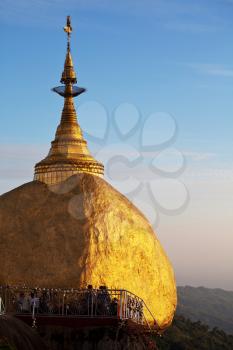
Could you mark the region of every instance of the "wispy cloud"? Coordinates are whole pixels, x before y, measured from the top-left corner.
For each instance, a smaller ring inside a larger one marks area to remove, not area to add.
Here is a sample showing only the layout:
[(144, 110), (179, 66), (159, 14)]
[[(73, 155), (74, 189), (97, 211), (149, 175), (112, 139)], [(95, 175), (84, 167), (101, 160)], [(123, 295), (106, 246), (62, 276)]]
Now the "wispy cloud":
[[(214, 168), (206, 167), (188, 167), (181, 177), (181, 180), (189, 186), (190, 185), (198, 186), (200, 183), (204, 183), (211, 187), (212, 187), (212, 191), (215, 191), (214, 185), (218, 183), (222, 183), (222, 186), (229, 185), (229, 183), (232, 189), (233, 173), (233, 168), (229, 166), (230, 167), (212, 167)], [(225, 194), (229, 196), (230, 196), (230, 192), (229, 191)]]
[(233, 69), (219, 68), (217, 69), (213, 69), (209, 71), (209, 74), (214, 75), (225, 77), (229, 77), (232, 78), (233, 76)]
[(217, 157), (217, 155), (216, 153), (208, 152), (201, 152), (189, 151), (185, 150), (187, 151), (182, 151), (182, 153), (185, 157), (190, 159), (194, 161), (204, 161), (212, 159)]
[(166, 29), (184, 32), (201, 33), (205, 32), (208, 33), (214, 32), (219, 29), (219, 27), (215, 25), (205, 24), (207, 23), (202, 23), (191, 21), (172, 21), (164, 24), (164, 26)]
[(196, 63), (190, 63), (186, 65), (193, 69), (197, 72), (203, 74), (207, 74), (207, 75), (224, 77), (229, 78), (233, 78), (233, 68), (230, 67), (225, 65), (218, 64), (214, 64)]

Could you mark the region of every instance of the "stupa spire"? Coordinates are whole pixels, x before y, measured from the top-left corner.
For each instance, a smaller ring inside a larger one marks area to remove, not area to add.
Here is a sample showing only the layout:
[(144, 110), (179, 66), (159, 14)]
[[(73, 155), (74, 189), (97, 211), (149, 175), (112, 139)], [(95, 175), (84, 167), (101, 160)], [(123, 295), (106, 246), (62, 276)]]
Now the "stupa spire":
[(68, 84), (70, 83), (75, 84), (77, 83), (76, 72), (75, 74), (73, 63), (71, 54), (70, 49), (70, 42), (72, 30), (71, 21), (70, 16), (67, 16), (67, 22), (65, 28), (64, 26), (64, 30), (67, 34), (67, 52), (64, 66), (64, 70), (62, 74), (61, 80), (60, 82), (64, 84)]
[(81, 129), (77, 121), (77, 116), (74, 104), (73, 98), (81, 94), (86, 91), (86, 89), (75, 85), (77, 82), (76, 71), (75, 73), (70, 47), (70, 39), (72, 31), (70, 16), (68, 16), (66, 25), (63, 30), (67, 33), (67, 49), (63, 72), (61, 78), (61, 82), (64, 86), (59, 86), (52, 89), (52, 90), (64, 98), (64, 106), (62, 111), (61, 120), (56, 132), (55, 140), (52, 142), (50, 151), (47, 157), (35, 166), (35, 171), (34, 180), (38, 180), (50, 184), (54, 184), (59, 183), (65, 180), (69, 177), (77, 173), (89, 173), (93, 175), (102, 176), (104, 171), (103, 165), (94, 159), (91, 155), (87, 147), (87, 144), (83, 137)]

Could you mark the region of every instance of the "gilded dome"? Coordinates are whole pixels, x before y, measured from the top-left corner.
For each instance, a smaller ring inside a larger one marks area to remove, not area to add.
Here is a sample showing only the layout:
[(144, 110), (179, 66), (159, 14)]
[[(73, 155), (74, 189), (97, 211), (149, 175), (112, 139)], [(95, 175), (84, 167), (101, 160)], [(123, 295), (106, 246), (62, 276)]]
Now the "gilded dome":
[(59, 185), (49, 186), (38, 181), (28, 183), (0, 196), (0, 284), (19, 284), (24, 283), (30, 286), (77, 288), (91, 284), (96, 287), (104, 284), (110, 288), (127, 289), (142, 298), (159, 323), (163, 328), (169, 325), (173, 317), (176, 306), (176, 289), (173, 271), (172, 267), (151, 226), (142, 213), (125, 197), (117, 191), (102, 178), (85, 173), (75, 175)]

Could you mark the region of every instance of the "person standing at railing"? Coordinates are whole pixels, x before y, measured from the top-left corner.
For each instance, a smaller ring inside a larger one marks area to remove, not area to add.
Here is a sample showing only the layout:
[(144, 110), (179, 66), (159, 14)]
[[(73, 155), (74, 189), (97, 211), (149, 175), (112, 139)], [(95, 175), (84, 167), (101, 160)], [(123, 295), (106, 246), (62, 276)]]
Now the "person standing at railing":
[(139, 318), (139, 305), (138, 300), (135, 299), (135, 320), (138, 324)]
[(104, 299), (103, 286), (100, 286), (98, 290), (97, 289), (96, 302), (96, 309), (97, 309), (96, 311), (97, 315), (104, 315)]
[(20, 293), (17, 299), (17, 312), (22, 312), (23, 308), (23, 304), (25, 297), (24, 293)]
[(139, 316), (139, 323), (142, 324), (143, 324), (143, 305), (142, 301), (139, 301), (139, 308), (138, 312)]
[(110, 304), (110, 314), (113, 316), (117, 316), (118, 312), (118, 299), (115, 297), (114, 297)]
[[(60, 303), (58, 293), (55, 289), (55, 291), (53, 290), (51, 302), (53, 307), (53, 313), (58, 314), (59, 314), (60, 310), (58, 309), (60, 309), (60, 305), (59, 305)], [(66, 313), (70, 312), (68, 311), (69, 307), (69, 301), (67, 301), (68, 307)]]
[(106, 286), (103, 286), (103, 294), (104, 298), (103, 296), (104, 304), (104, 311), (106, 315), (109, 315), (110, 313), (110, 307), (111, 299), (110, 295)]
[(25, 313), (25, 312), (28, 313), (31, 311), (31, 307), (30, 298), (28, 295), (24, 295), (23, 297), (22, 304), (22, 312)]
[(87, 290), (87, 308), (88, 314), (89, 316), (93, 316), (94, 312), (94, 292), (93, 287), (92, 285), (88, 285)]
[(31, 298), (30, 302), (31, 306), (31, 313), (34, 308), (35, 313), (37, 313), (38, 312), (40, 299), (37, 297), (36, 292), (37, 291), (35, 291), (31, 293)]
[(3, 303), (2, 297), (0, 294), (0, 315), (3, 315), (5, 312), (4, 304)]
[(82, 300), (81, 298), (82, 308), (81, 307), (83, 316), (84, 315), (93, 316), (94, 312), (94, 302), (95, 294), (92, 285), (88, 285), (87, 289), (85, 291)]
[(135, 318), (136, 320), (136, 301), (134, 297), (132, 297), (131, 300), (131, 309), (130, 318), (134, 320)]
[(69, 303), (66, 303), (65, 308), (65, 312), (66, 316), (70, 314), (70, 307)]
[(100, 286), (98, 291), (97, 292), (97, 314), (100, 315), (109, 315), (110, 313), (110, 308), (111, 298), (108, 291), (106, 286)]
[(130, 295), (128, 295), (127, 298), (127, 312), (126, 317), (128, 318), (132, 318), (132, 299)]
[(40, 313), (44, 313), (47, 314), (48, 312), (48, 307), (47, 303), (48, 299), (47, 291), (45, 290), (43, 290), (40, 298), (40, 304), (39, 311)]

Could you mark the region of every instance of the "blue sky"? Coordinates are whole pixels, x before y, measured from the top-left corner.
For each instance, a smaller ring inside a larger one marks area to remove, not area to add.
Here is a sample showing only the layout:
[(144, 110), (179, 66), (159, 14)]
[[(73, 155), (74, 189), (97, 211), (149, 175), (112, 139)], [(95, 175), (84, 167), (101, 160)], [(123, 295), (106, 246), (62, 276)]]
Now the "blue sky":
[[(69, 1), (68, 8), (65, 1), (11, 1), (3, 0), (0, 5), (2, 56), (1, 75), (4, 86), (1, 92), (2, 101), (1, 112), (6, 116), (3, 120), (4, 137), (8, 140), (11, 133), (13, 141), (46, 141), (50, 138), (43, 131), (46, 127), (52, 132), (57, 119), (61, 101), (49, 92), (50, 88), (58, 84), (63, 63), (65, 40), (60, 28), (64, 21), (64, 14), (71, 14), (75, 31), (73, 37), (73, 53), (80, 84), (88, 87), (88, 93), (80, 99), (80, 103), (86, 100), (97, 100), (106, 106), (109, 112), (123, 100), (137, 105), (144, 115), (156, 111), (165, 111), (171, 113), (176, 119), (186, 137), (182, 138), (182, 146), (202, 151), (211, 151), (222, 153), (232, 148), (231, 134), (233, 102), (231, 95), (231, 83), (233, 79), (233, 46), (231, 42), (233, 26), (231, 22), (233, 7), (231, 1), (187, 1), (120, 1), (116, 3), (112, 1)], [(28, 126), (18, 133), (18, 127), (23, 121)], [(13, 116), (16, 128), (12, 131), (11, 120)]]
[[(80, 124), (87, 130), (98, 135), (105, 127), (105, 117), (112, 122), (114, 110), (123, 102), (136, 106), (140, 115), (142, 129), (144, 121), (152, 113), (165, 112), (174, 117), (178, 127), (174, 146), (186, 159), (186, 170), (180, 178), (188, 189), (191, 204), (178, 216), (160, 215), (159, 236), (175, 266), (178, 283), (185, 284), (216, 286), (233, 289), (233, 285), (227, 277), (232, 269), (233, 263), (229, 246), (233, 244), (232, 235), (232, 221), (229, 209), (232, 203), (233, 163), (232, 159), (233, 143), (232, 133), (233, 127), (233, 0), (198, 0), (194, 2), (187, 0), (102, 1), (86, 0), (75, 1), (55, 0), (0, 0), (0, 14), (1, 62), (0, 67), (1, 85), (0, 122), (0, 154), (2, 161), (0, 172), (0, 194), (23, 182), (30, 181), (33, 171), (33, 165), (46, 154), (58, 123), (62, 107), (62, 99), (51, 92), (51, 88), (58, 85), (63, 66), (65, 50), (65, 36), (62, 30), (66, 15), (71, 15), (73, 24), (72, 53), (80, 85), (89, 90), (75, 102), (80, 106)], [(179, 250), (182, 245), (190, 260), (190, 266), (185, 269)], [(115, 134), (110, 134), (105, 143), (119, 142)], [(96, 101), (96, 105), (81, 113), (83, 107), (91, 101)], [(138, 142), (131, 136), (125, 143), (135, 146)], [(211, 274), (210, 270), (214, 263), (218, 273)], [(130, 122), (126, 117), (123, 124), (126, 129)], [(154, 130), (148, 131), (148, 138), (154, 136)], [(210, 260), (206, 259), (210, 249), (213, 253)], [(222, 254), (216, 250), (221, 241)], [(92, 151), (96, 151), (94, 143), (89, 143)], [(197, 266), (201, 271), (197, 275)], [(193, 252), (195, 246), (198, 253)]]

